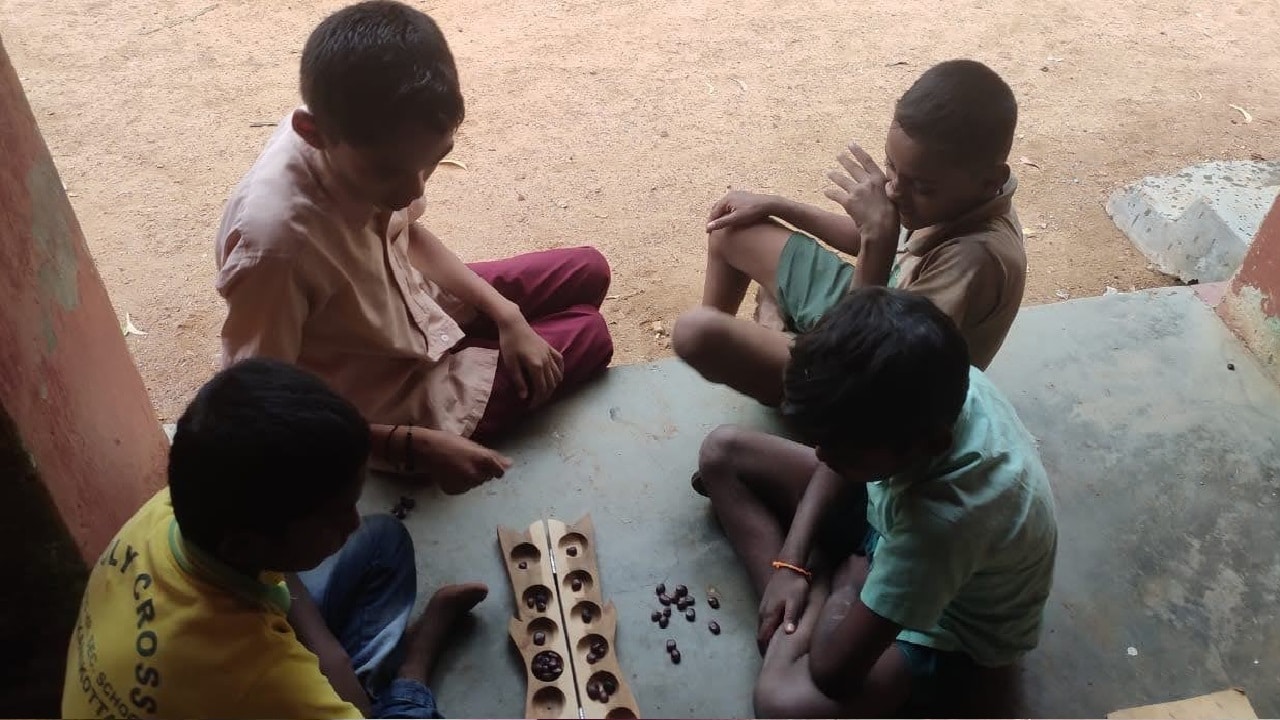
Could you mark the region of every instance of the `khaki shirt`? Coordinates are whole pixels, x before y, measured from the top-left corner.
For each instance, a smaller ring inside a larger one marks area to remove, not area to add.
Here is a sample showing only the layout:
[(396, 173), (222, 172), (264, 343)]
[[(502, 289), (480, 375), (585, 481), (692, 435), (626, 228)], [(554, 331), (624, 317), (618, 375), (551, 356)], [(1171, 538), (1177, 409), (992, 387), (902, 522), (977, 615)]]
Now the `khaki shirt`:
[(1012, 176), (1000, 195), (957, 220), (928, 227), (909, 233), (899, 251), (890, 280), (890, 286), (916, 292), (926, 296), (955, 321), (968, 344), (972, 364), (985, 370), (1001, 346), (1020, 307), (1025, 287), (1027, 262), (1021, 227), (1012, 205), (1012, 197), (1018, 184)]
[(465, 336), (461, 327), (475, 312), (425, 278), (410, 226), (422, 216), (425, 204), (420, 200), (404, 210), (389, 213), (345, 197), (325, 166), (324, 157), (296, 134), (287, 117), (228, 201), (216, 241), (217, 287), (229, 310), (221, 332), (224, 365), (257, 355), (292, 362), (318, 375), (359, 408), (371, 423), (413, 424), (469, 436), (485, 411), (497, 368), (497, 351), (480, 348), (455, 349)]

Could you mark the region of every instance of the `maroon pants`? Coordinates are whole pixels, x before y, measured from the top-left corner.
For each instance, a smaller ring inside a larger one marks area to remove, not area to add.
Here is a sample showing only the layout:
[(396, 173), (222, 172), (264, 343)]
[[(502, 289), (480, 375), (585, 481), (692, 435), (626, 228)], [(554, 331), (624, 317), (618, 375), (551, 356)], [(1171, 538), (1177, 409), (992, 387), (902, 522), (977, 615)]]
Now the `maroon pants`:
[[(517, 304), (534, 331), (564, 357), (564, 379), (550, 399), (557, 398), (605, 370), (612, 358), (613, 346), (607, 325), (599, 310), (608, 290), (611, 275), (608, 262), (600, 252), (590, 246), (536, 252), (501, 260), (469, 264), (470, 268), (508, 299)], [(487, 441), (510, 429), (532, 409), (528, 401), (521, 398), (501, 356), (488, 406), (471, 437), (479, 441)], [(467, 337), (460, 346), (499, 349), (498, 331), (491, 319), (482, 318), (464, 327)]]

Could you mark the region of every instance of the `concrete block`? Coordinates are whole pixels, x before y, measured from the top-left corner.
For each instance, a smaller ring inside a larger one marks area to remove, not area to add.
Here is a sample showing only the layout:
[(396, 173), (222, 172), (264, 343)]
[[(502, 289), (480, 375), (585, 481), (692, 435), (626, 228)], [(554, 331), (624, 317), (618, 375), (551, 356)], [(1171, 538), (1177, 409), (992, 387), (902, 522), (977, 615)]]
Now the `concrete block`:
[(1208, 163), (1188, 168), (1172, 176), (1149, 177), (1115, 192), (1107, 202), (1107, 210), (1115, 223), (1158, 269), (1183, 281), (1213, 282), (1228, 280), (1240, 265), (1265, 215), (1280, 192), (1280, 162), (1225, 161)]

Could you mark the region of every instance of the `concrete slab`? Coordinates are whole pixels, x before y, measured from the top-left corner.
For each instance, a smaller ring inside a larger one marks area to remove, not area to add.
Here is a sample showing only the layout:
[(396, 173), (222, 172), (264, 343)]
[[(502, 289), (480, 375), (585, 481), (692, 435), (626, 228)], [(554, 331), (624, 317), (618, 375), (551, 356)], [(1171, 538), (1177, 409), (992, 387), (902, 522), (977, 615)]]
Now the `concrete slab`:
[[(1025, 310), (992, 372), (1038, 438), (1055, 486), (1062, 532), (1059, 568), (1042, 646), (1025, 660), (1026, 716), (1078, 717), (1243, 685), (1261, 716), (1280, 716), (1280, 624), (1278, 615), (1280, 526), (1280, 391), (1266, 380), (1256, 362), (1188, 289), (1072, 301)], [(572, 520), (589, 511), (595, 520), (604, 593), (619, 607), (618, 653), (645, 716), (739, 717), (751, 714), (750, 689), (759, 662), (752, 639), (757, 602), (703, 501), (687, 489), (701, 437), (722, 421), (773, 428), (772, 416), (751, 402), (704, 383), (676, 361), (612, 369), (605, 379), (554, 410), (508, 448), (518, 464), (507, 477), (460, 498), (440, 498), (380, 480), (371, 484), (362, 503), (367, 511), (386, 511), (401, 493), (418, 495), (418, 508), (406, 521), (417, 542), (423, 593), (444, 582), (477, 579), (489, 582), (494, 592), (478, 613), (478, 622), (434, 681), (446, 715), (517, 717), (523, 712), (523, 676), (505, 629), (514, 607), (497, 549), (496, 525), (523, 527), (541, 514)], [(726, 632), (710, 637), (705, 603), (694, 625), (678, 619), (665, 633), (649, 623), (655, 583), (684, 582), (700, 593), (708, 584), (719, 588), (726, 602), (715, 616)], [(668, 635), (680, 641), (685, 662), (672, 667), (662, 649)]]
[(1236, 686), (1244, 687), (1262, 717), (1280, 715), (1280, 391), (1265, 376), (1260, 365), (1188, 287), (1083, 300), (1027, 311), (1020, 317), (991, 371), (1037, 439), (1054, 485), (1061, 530), (1059, 563), (1042, 646), (1025, 660), (1028, 712), (1033, 716), (1099, 716), (1118, 708), (1166, 701)]
[(1107, 204), (1107, 210), (1117, 225), (1160, 271), (1186, 281), (1214, 282), (1228, 280), (1239, 266), (1267, 211), (1280, 192), (1280, 162), (1229, 161), (1208, 163), (1188, 168), (1172, 176), (1146, 178), (1113, 194)]

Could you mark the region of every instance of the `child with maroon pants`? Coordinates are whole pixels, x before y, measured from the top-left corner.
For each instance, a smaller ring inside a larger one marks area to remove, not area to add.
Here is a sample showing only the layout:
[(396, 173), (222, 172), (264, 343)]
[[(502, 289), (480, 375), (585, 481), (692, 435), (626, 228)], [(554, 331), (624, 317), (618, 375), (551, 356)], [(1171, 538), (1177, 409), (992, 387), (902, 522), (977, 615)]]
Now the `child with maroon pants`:
[(593, 248), (558, 249), (467, 266), (422, 224), (424, 183), (451, 149), (465, 110), (455, 63), (443, 35), (431, 17), (398, 2), (371, 0), (341, 10), (324, 20), (310, 36), (301, 56), (302, 106), (287, 116), (227, 203), (216, 244), (217, 288), (229, 310), (221, 332), (225, 364), (260, 355), (294, 363), (318, 375), (360, 409), (371, 425), (375, 463), (413, 474), (424, 472), (446, 492), (459, 493), (504, 473), (512, 461), (482, 445), (552, 399), (602, 371), (612, 358), (612, 341), (599, 309), (611, 280), (607, 260)]

